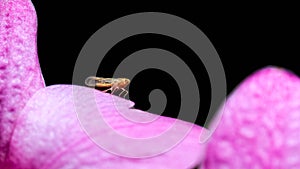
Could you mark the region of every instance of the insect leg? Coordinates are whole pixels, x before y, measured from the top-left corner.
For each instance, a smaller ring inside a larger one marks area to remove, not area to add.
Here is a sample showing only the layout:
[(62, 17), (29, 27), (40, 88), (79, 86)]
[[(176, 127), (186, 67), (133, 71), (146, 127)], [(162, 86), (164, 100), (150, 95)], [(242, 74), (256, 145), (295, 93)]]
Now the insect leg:
[(106, 92), (110, 90), (111, 91), (112, 91), (112, 87), (110, 88), (105, 90), (102, 92)]
[(111, 93), (112, 94), (119, 89), (116, 85), (115, 88), (113, 85)]
[(122, 88), (120, 89), (122, 90), (119, 94), (120, 97), (121, 95), (124, 91), (124, 89)]
[(120, 96), (124, 91), (126, 93), (122, 96), (125, 98), (128, 93), (128, 91), (126, 89), (122, 88), (121, 87), (122, 92), (118, 95)]

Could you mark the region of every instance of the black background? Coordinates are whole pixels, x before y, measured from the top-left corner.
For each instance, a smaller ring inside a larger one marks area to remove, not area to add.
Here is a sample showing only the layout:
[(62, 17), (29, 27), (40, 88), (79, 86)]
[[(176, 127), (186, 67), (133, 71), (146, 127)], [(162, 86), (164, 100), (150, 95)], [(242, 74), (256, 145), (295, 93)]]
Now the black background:
[[(225, 70), (227, 82), (227, 93), (229, 94), (243, 80), (253, 72), (266, 66), (273, 65), (286, 68), (300, 75), (299, 63), (297, 60), (299, 56), (298, 48), (299, 44), (298, 27), (296, 25), (299, 19), (295, 10), (290, 6), (279, 4), (275, 6), (258, 4), (240, 4), (236, 7), (232, 4), (227, 4), (227, 6), (220, 4), (209, 5), (205, 4), (191, 4), (187, 2), (180, 4), (171, 3), (167, 4), (158, 3), (153, 1), (149, 2), (145, 1), (138, 4), (131, 4), (115, 2), (115, 4), (96, 3), (91, 1), (65, 2), (59, 1), (33, 1), (38, 17), (38, 51), (40, 62), (46, 85), (61, 84), (71, 84), (74, 65), (81, 49), (85, 43), (93, 33), (106, 24), (122, 16), (139, 12), (164, 12), (179, 16), (193, 23), (204, 32), (216, 49), (222, 61)], [(151, 47), (155, 44), (167, 44), (158, 42), (160, 41), (165, 42), (170, 40), (162, 38), (158, 39), (154, 36), (143, 36), (123, 43), (123, 47), (112, 49), (111, 53), (109, 57), (125, 56), (143, 47)], [(131, 99), (137, 102), (137, 108), (145, 109), (150, 107), (146, 97), (139, 96), (152, 88), (167, 84), (160, 81), (154, 83), (140, 84), (138, 80), (130, 87)], [(204, 98), (210, 98), (210, 89), (208, 79), (201, 82), (203, 85), (200, 90), (207, 92), (202, 93)], [(209, 99), (202, 99), (200, 111), (207, 112), (209, 108)], [(176, 118), (175, 109), (169, 109), (162, 114)], [(202, 70), (198, 72), (205, 78), (207, 74), (202, 64), (194, 63)], [(201, 114), (196, 123), (202, 125), (205, 118), (205, 114)], [(170, 42), (169, 48), (173, 46), (175, 51), (178, 46)], [(105, 72), (100, 75), (109, 76), (110, 72)], [(105, 69), (109, 69), (110, 65), (108, 63)], [(127, 45), (130, 50), (120, 50), (127, 49)], [(170, 103), (177, 103), (176, 100)], [(176, 84), (172, 87), (176, 88)]]

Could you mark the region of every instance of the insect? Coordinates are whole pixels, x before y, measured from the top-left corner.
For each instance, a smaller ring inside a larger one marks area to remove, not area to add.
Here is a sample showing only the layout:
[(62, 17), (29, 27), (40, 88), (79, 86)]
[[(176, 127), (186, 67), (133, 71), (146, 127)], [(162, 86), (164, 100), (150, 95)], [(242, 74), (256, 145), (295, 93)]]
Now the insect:
[(85, 81), (85, 84), (90, 87), (97, 87), (101, 88), (108, 87), (110, 88), (103, 91), (104, 92), (111, 91), (111, 93), (112, 95), (115, 91), (122, 90), (119, 95), (120, 97), (121, 95), (121, 94), (125, 92), (126, 93), (122, 96), (125, 98), (125, 97), (128, 93), (128, 92), (125, 88), (130, 82), (130, 80), (126, 78), (107, 78), (91, 76), (89, 77), (87, 77)]

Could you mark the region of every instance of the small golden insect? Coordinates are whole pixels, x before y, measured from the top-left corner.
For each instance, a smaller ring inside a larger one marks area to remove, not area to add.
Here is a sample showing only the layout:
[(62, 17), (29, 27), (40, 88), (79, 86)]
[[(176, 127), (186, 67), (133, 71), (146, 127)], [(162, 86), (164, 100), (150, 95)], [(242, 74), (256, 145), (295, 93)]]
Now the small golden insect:
[(130, 80), (126, 78), (107, 78), (91, 76), (87, 78), (86, 77), (85, 83), (87, 86), (92, 87), (100, 87), (98, 88), (110, 87), (109, 89), (102, 91), (105, 92), (106, 92), (110, 90), (112, 95), (115, 91), (120, 90), (122, 90), (119, 95), (120, 97), (121, 95), (121, 94), (125, 92), (126, 93), (122, 96), (125, 98), (125, 97), (128, 93), (128, 92), (125, 88), (130, 82)]

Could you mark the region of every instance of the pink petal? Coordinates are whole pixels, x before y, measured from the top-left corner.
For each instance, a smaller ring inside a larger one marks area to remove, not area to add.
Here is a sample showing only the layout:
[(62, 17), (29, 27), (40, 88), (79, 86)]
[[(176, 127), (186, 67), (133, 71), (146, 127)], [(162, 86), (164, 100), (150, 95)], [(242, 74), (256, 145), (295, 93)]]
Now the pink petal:
[(222, 118), (216, 130), (208, 145), (206, 158), (204, 162), (204, 168), (209, 169), (244, 169), (248, 168), (257, 169), (296, 169), (300, 168), (300, 104), (300, 79), (292, 73), (282, 69), (272, 67), (268, 67), (255, 73), (244, 81), (234, 92), (227, 101)]
[(44, 87), (44, 82), (42, 77), (37, 55), (36, 44), (36, 16), (35, 11), (31, 2), (22, 0), (0, 0), (0, 166), (4, 159), (7, 149), (13, 128), (14, 122), (18, 115), (18, 112), (22, 110), (29, 98), (39, 89)]
[[(36, 18), (35, 11), (30, 1), (24, 0), (0, 0), (0, 98), (0, 168), (8, 169), (28, 169), (43, 168), (47, 169), (70, 168), (186, 168), (199, 164), (203, 157), (203, 145), (198, 143), (202, 128), (186, 122), (180, 121), (175, 123), (176, 119), (157, 116), (137, 110), (128, 108), (133, 106), (132, 102), (84, 87), (75, 86), (59, 85), (45, 88), (36, 53)], [(148, 139), (146, 138), (159, 135), (169, 128), (173, 128), (173, 133), (168, 137), (157, 142), (149, 142), (145, 145), (119, 141), (111, 135), (114, 130), (128, 137)], [(113, 129), (105, 128), (104, 123), (93, 126), (95, 121), (91, 115), (102, 113), (103, 118), (110, 124)], [(174, 147), (170, 146), (172, 140), (176, 139), (188, 128), (192, 128), (188, 135)], [(80, 124), (90, 124), (90, 136), (97, 137), (92, 141)], [(115, 155), (105, 150), (125, 155), (135, 155), (149, 158), (129, 158)], [(135, 123), (125, 119), (123, 115), (132, 118), (136, 121), (154, 121), (150, 123)], [(154, 151), (161, 150), (165, 146), (170, 148), (163, 151), (164, 153), (152, 156)], [(93, 141), (102, 142), (107, 146), (104, 151)], [(83, 95), (77, 99), (74, 99), (74, 89)], [(91, 92), (96, 94), (96, 98), (85, 97)], [(95, 100), (98, 109), (89, 109)], [(78, 109), (84, 115), (79, 122)], [(122, 104), (118, 109), (115, 108), (116, 104)], [(178, 124), (174, 128), (173, 124)]]
[[(154, 142), (140, 146), (127, 142), (120, 142), (116, 144), (118, 138), (109, 138), (114, 130), (129, 137), (140, 138), (146, 138), (159, 135), (173, 125), (176, 119), (158, 116), (134, 109), (128, 109), (134, 104), (127, 100), (85, 87), (66, 85), (58, 85), (45, 88), (37, 92), (29, 101), (27, 105), (19, 117), (10, 148), (9, 161), (12, 167), (28, 168), (32, 169), (85, 168), (93, 169), (94, 168), (126, 168), (130, 169), (135, 168), (177, 168), (179, 169), (192, 167), (201, 162), (203, 155), (203, 145), (199, 144), (199, 138), (202, 128), (183, 121), (179, 121), (180, 126), (172, 136), (163, 139), (162, 142)], [(156, 156), (142, 159), (121, 157), (108, 152), (102, 149), (93, 142), (86, 134), (79, 122), (77, 112), (81, 108), (83, 108), (85, 116), (89, 120), (88, 122), (94, 125), (91, 129), (104, 140), (110, 141), (110, 151), (131, 152), (146, 156), (150, 154), (161, 146), (170, 144), (172, 138), (178, 136), (183, 128), (193, 127), (190, 133), (171, 150)], [(104, 124), (93, 124), (93, 119), (89, 116), (95, 112), (100, 114), (113, 129), (103, 127)], [(129, 116), (136, 115), (135, 120), (145, 121), (157, 118), (156, 120), (150, 123), (133, 123), (123, 117), (119, 112), (121, 110), (123, 115)], [(79, 91), (83, 97), (74, 100), (73, 90)], [(91, 109), (92, 105), (96, 101), (98, 110)], [(94, 96), (95, 91), (95, 100), (83, 96), (91, 95)], [(115, 103), (124, 105), (116, 110)], [(79, 104), (77, 108), (74, 104)]]

